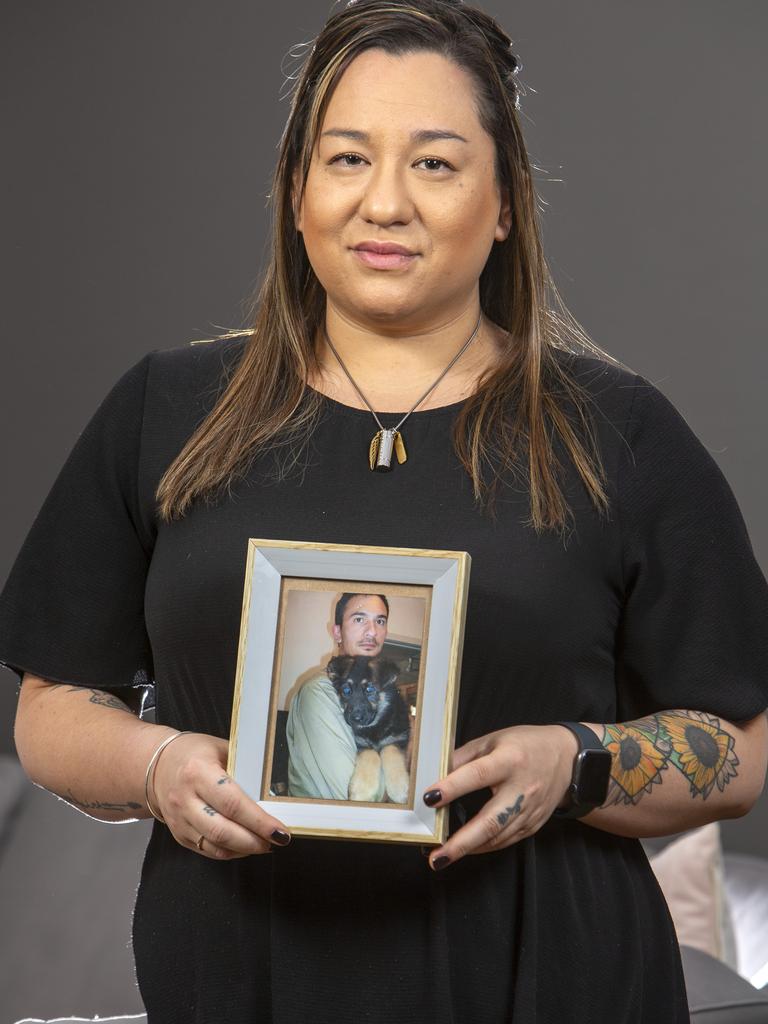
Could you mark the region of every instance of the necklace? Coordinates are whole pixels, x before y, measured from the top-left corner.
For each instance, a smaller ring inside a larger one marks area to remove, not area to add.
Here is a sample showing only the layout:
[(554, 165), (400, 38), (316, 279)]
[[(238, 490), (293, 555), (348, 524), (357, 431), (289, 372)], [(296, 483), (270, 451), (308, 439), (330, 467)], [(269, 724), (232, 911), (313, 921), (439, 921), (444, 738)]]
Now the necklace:
[(478, 332), (482, 318), (482, 310), (473, 331), (463, 345), (434, 382), (392, 429), (384, 428), (377, 414), (352, 377), (332, 342), (323, 323), (323, 331), (327, 342), (345, 374), (374, 417), (379, 429), (372, 439), (369, 448), (369, 459), (370, 469), (374, 471), (387, 472), (392, 469), (392, 460), (393, 450), (399, 464), (405, 463), (407, 456), (400, 428), (408, 417), (431, 393), (467, 348)]

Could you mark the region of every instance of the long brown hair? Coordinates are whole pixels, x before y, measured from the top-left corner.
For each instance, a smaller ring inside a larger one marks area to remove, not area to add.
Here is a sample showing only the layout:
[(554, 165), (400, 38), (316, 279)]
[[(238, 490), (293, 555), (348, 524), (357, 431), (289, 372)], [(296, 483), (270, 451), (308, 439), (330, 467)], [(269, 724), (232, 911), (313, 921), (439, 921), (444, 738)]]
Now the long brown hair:
[(319, 370), (314, 342), (325, 315), (325, 293), (312, 269), (294, 219), (294, 175), (303, 189), (323, 117), (338, 79), (359, 53), (374, 47), (396, 56), (423, 51), (437, 52), (463, 68), (474, 81), (480, 123), (496, 144), (495, 175), (497, 184), (509, 190), (513, 224), (506, 240), (495, 242), (479, 280), (480, 305), (485, 316), (506, 331), (508, 345), (499, 364), (486, 373), (455, 419), (453, 438), (455, 452), (472, 480), (476, 504), (492, 515), (497, 486), (510, 474), (525, 480), (531, 499), (529, 526), (563, 532), (572, 513), (558, 485), (552, 432), (559, 434), (599, 514), (608, 513), (605, 477), (589, 405), (592, 398), (567, 370), (555, 351), (582, 352), (625, 366), (594, 344), (567, 310), (551, 278), (542, 250), (531, 170), (517, 114), (521, 89), (512, 41), (490, 16), (457, 0), (352, 0), (327, 20), (297, 77), (270, 192), (273, 209), (265, 272), (251, 306), (252, 327), (220, 336), (249, 335), (240, 359), (211, 410), (165, 472), (157, 488), (158, 514), (165, 522), (182, 516), (195, 497), (207, 498), (245, 472), (256, 454), (278, 449), (285, 455), (279, 472), (288, 473), (299, 461), (324, 404), (323, 395), (305, 386), (310, 374)]

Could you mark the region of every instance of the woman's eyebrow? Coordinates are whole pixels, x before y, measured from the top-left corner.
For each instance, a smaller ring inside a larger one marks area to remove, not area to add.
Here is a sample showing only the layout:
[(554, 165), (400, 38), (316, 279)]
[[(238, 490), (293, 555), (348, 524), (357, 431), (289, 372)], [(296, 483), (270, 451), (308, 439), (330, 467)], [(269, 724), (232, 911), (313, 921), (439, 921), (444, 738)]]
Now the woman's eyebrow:
[[(417, 143), (422, 143), (450, 139), (461, 141), (467, 143), (467, 139), (453, 131), (446, 129), (422, 129), (411, 132), (411, 140)], [(360, 142), (370, 142), (370, 136), (367, 132), (351, 129), (334, 128), (322, 132), (321, 138), (329, 136), (340, 137)]]

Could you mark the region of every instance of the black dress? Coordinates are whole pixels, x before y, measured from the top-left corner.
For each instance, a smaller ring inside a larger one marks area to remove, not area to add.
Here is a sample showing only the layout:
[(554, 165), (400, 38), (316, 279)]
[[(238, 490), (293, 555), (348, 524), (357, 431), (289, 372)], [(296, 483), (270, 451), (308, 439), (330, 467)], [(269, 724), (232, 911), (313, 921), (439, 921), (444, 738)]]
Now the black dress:
[[(248, 537), (467, 550), (472, 561), (456, 745), (502, 727), (567, 720), (616, 722), (671, 708), (699, 709), (732, 720), (750, 719), (768, 706), (768, 586), (755, 560), (738, 504), (717, 465), (670, 402), (648, 380), (589, 357), (562, 354), (596, 398), (600, 441), (614, 507), (610, 522), (599, 520), (575, 471), (568, 469), (562, 484), (577, 520), (569, 542), (525, 528), (527, 495), (511, 486), (501, 496), (496, 524), (474, 510), (470, 483), (452, 453), (449, 428), (460, 404), (412, 414), (404, 431), (410, 459), (389, 474), (370, 473), (366, 453), (375, 425), (369, 413), (329, 401), (302, 470), (277, 483), (266, 455), (227, 496), (171, 525), (156, 525), (152, 493), (163, 471), (214, 402), (224, 366), (235, 363), (245, 343), (234, 339), (147, 354), (122, 376), (84, 429), (30, 531), (0, 598), (0, 661), (16, 671), (87, 686), (116, 688), (155, 680), (158, 723), (228, 738)], [(503, 1024), (652, 1024), (688, 1021), (683, 974), (671, 918), (640, 843), (575, 821), (550, 821), (533, 836), (496, 853), (468, 857), (434, 874), (417, 847), (298, 838), (271, 854), (218, 863), (184, 848), (156, 821), (144, 861), (132, 928), (138, 980), (150, 1024)], [(486, 790), (462, 801), (471, 815), (489, 798)]]

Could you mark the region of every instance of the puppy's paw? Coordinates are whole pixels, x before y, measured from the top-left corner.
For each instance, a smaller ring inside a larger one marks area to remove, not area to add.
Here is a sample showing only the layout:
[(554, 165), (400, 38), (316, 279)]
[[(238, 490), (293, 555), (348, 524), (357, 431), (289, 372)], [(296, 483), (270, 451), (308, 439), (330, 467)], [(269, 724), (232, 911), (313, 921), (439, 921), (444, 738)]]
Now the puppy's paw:
[(354, 772), (350, 780), (348, 791), (350, 800), (356, 801), (373, 802), (377, 801), (380, 788), (381, 772), (381, 760), (377, 751), (371, 750), (363, 750), (358, 753)]
[(367, 783), (362, 783), (357, 780), (351, 780), (349, 788), (349, 798), (351, 801), (370, 802), (378, 802), (378, 798), (379, 788), (378, 784), (374, 785)]
[(404, 804), (408, 802), (409, 790), (409, 778), (407, 774), (404, 777), (396, 781), (391, 779), (387, 781), (386, 786), (388, 796), (393, 803), (397, 803)]
[(410, 776), (405, 766), (405, 755), (397, 746), (391, 745), (382, 748), (381, 754), (382, 766), (387, 793), (391, 801), (395, 803), (407, 803), (409, 795)]

